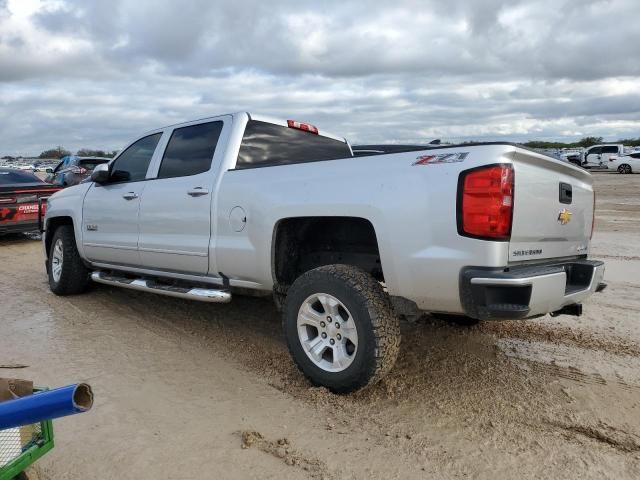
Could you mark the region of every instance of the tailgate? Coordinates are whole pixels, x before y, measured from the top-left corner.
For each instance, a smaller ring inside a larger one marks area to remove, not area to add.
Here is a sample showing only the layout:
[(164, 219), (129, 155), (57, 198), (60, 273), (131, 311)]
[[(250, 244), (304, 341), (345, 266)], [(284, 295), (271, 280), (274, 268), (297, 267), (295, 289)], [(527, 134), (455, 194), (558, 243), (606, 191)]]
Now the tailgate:
[(549, 157), (522, 149), (516, 149), (514, 156), (514, 208), (509, 253), (509, 262), (567, 257), (587, 254), (592, 227), (594, 202), (594, 195), (591, 175), (583, 169)]

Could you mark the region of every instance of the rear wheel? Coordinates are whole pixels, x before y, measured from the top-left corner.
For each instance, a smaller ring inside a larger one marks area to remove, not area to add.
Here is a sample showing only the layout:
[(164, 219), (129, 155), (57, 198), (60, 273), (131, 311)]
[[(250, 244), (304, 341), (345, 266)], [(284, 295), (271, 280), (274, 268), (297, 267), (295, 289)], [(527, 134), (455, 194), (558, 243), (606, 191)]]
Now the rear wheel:
[(399, 321), (393, 310), (389, 297), (373, 277), (358, 268), (344, 265), (328, 265), (306, 272), (293, 283), (288, 292), (285, 305), (283, 323), (288, 346), (296, 365), (314, 385), (323, 386), (337, 393), (353, 392), (376, 382), (385, 376), (394, 365), (399, 350), (400, 338)]
[(630, 174), (632, 173), (632, 169), (630, 165), (626, 164), (623, 164), (618, 167), (618, 172), (622, 174)]
[(86, 290), (90, 282), (89, 277), (89, 271), (83, 263), (76, 246), (74, 231), (72, 226), (68, 225), (62, 225), (56, 229), (53, 235), (50, 252), (48, 258), (48, 272), (49, 284), (51, 291), (57, 295), (68, 295), (81, 293)]

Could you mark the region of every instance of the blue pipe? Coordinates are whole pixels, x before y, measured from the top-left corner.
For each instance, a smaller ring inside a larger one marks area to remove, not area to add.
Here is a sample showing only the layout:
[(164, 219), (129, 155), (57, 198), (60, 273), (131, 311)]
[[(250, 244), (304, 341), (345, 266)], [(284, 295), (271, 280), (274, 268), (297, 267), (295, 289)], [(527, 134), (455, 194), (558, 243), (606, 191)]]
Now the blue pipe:
[(0, 402), (0, 430), (36, 423), (46, 420), (67, 416), (88, 411), (93, 405), (93, 392), (88, 384), (80, 383), (46, 391), (37, 392), (31, 395), (11, 400)]

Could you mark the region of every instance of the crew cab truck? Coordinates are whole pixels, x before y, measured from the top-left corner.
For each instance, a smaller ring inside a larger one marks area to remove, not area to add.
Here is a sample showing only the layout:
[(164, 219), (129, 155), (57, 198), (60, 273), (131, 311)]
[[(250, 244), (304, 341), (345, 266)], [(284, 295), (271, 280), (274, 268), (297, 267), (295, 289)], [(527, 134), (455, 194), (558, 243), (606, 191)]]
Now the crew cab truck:
[(630, 152), (630, 150), (622, 144), (604, 144), (600, 145), (595, 145), (584, 150), (582, 156), (582, 166), (587, 169), (609, 169), (609, 159), (612, 157), (618, 157), (623, 156)]
[(90, 181), (65, 189), (49, 198), (43, 238), (50, 289), (57, 295), (79, 294), (93, 282), (207, 302), (229, 302), (235, 294), (273, 295), (283, 314), (284, 333), (294, 361), (311, 382), (342, 393), (360, 389), (381, 379), (394, 365), (400, 344), (399, 316), (430, 312), (462, 315), (475, 320), (520, 319), (551, 313), (579, 314), (582, 300), (603, 287), (604, 264), (587, 258), (593, 224), (594, 200), (591, 175), (582, 169), (511, 144), (499, 143), (458, 145), (355, 158), (348, 142), (305, 123), (277, 120), (246, 113), (235, 113), (157, 129), (134, 140), (109, 164), (96, 167)]

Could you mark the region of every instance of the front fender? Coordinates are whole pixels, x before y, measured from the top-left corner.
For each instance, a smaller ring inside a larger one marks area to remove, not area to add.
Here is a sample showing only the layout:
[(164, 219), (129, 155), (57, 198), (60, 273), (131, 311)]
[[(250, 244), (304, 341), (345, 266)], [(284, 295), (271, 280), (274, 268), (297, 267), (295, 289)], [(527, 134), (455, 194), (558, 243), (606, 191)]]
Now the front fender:
[(86, 183), (67, 188), (56, 193), (49, 198), (47, 204), (47, 209), (43, 224), (45, 232), (43, 236), (46, 246), (46, 240), (50, 234), (49, 230), (50, 224), (55, 223), (55, 219), (66, 218), (70, 219), (73, 225), (77, 248), (81, 257), (85, 259), (82, 244), (82, 212), (84, 197), (93, 183)]

